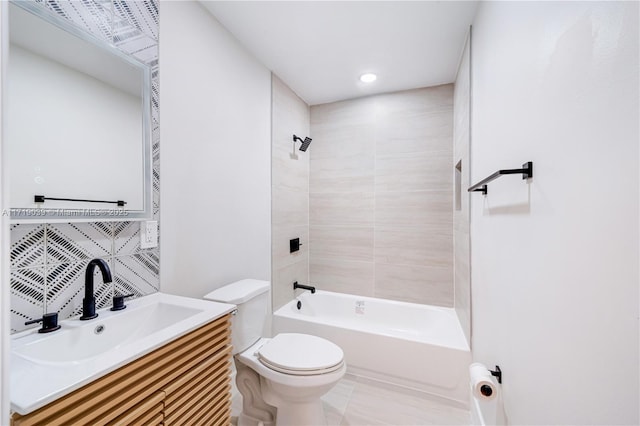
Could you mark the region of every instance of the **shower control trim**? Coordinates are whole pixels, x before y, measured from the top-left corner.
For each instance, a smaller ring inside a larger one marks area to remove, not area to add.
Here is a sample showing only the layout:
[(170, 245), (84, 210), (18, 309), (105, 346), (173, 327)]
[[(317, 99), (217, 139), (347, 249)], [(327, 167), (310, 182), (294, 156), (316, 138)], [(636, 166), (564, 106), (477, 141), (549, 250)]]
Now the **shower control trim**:
[(295, 238), (290, 240), (290, 253), (292, 253), (296, 252), (300, 250), (300, 246), (302, 245), (299, 238)]

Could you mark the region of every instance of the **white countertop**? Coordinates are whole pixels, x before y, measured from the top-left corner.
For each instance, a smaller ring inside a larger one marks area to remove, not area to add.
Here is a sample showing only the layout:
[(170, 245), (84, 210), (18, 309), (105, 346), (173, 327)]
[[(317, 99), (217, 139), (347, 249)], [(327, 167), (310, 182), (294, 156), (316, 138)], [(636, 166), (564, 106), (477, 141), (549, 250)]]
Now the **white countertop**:
[[(10, 387), (11, 409), (20, 414), (27, 414), (61, 397), (207, 323), (235, 310), (235, 305), (227, 304), (160, 293), (127, 301), (125, 310), (113, 312), (108, 308), (98, 311), (98, 318), (83, 322), (76, 318), (61, 321), (61, 330), (44, 334), (37, 333), (37, 328), (13, 335), (11, 342)], [(104, 337), (98, 337), (94, 330), (98, 325), (104, 325)], [(74, 359), (75, 353), (69, 350), (69, 341), (77, 345), (78, 359)], [(100, 345), (104, 342), (108, 344), (105, 348)], [(111, 331), (110, 337), (106, 331)], [(155, 309), (162, 306), (162, 310)]]

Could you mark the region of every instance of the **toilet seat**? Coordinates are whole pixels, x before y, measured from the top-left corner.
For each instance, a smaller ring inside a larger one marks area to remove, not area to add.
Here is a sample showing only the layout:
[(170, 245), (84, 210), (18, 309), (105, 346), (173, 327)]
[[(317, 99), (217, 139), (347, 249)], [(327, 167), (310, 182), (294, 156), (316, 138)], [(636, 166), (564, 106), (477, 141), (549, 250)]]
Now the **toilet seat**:
[(344, 363), (344, 354), (341, 348), (328, 340), (316, 336), (294, 333), (283, 333), (276, 336), (259, 348), (256, 354), (259, 361), (267, 368), (285, 374), (297, 376), (306, 376), (326, 374), (340, 369)]

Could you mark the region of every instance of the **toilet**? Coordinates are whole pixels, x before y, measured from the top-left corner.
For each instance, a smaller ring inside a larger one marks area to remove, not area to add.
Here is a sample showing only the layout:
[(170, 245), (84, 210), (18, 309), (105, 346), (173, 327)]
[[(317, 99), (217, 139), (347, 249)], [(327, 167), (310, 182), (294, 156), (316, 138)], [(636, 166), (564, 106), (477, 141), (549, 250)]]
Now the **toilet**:
[(237, 312), (232, 320), (232, 340), (234, 360), (237, 372), (236, 383), (243, 400), (242, 412), (238, 418), (238, 426), (279, 426), (326, 425), (321, 397), (335, 386), (346, 372), (343, 349), (328, 340), (315, 336), (296, 333), (282, 333), (270, 338), (265, 338), (265, 328), (270, 302), (268, 281), (245, 279), (230, 284), (213, 291), (203, 298), (209, 300), (237, 305)]

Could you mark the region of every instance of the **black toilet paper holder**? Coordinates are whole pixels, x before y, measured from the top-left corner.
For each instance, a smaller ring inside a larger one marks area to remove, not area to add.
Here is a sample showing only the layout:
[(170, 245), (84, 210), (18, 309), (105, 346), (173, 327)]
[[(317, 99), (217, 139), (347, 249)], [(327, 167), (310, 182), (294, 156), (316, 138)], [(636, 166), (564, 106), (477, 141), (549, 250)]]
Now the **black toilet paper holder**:
[(499, 384), (503, 383), (502, 382), (502, 372), (499, 366), (497, 365), (496, 364), (495, 370), (489, 370), (489, 371), (493, 377), (496, 377)]

